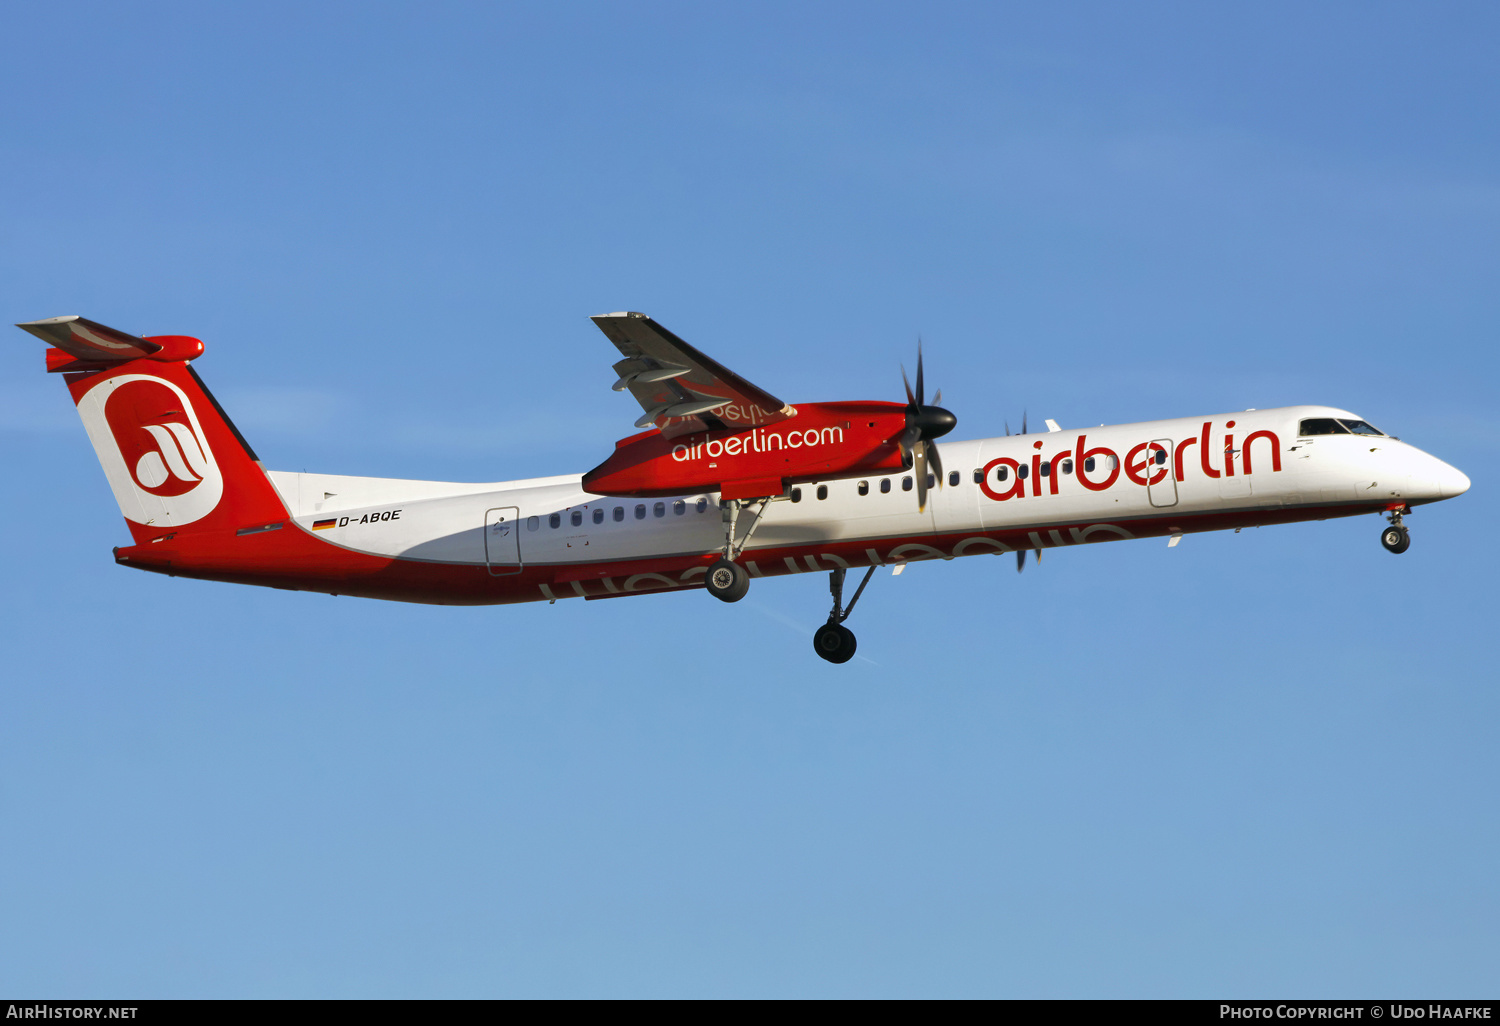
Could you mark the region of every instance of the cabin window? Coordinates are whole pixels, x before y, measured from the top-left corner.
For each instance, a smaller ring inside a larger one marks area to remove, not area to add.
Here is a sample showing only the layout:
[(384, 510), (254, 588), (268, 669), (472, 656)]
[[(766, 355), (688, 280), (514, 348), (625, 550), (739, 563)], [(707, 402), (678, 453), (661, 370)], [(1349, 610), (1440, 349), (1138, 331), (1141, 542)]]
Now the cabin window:
[(887, 478), (888, 479), (882, 479), (880, 483), (880, 490), (883, 494), (891, 492), (891, 480)]
[(603, 524), (605, 514), (603, 508), (597, 508), (593, 511), (592, 520), (595, 525)]
[(858, 482), (857, 489), (859, 495), (862, 496), (868, 495), (869, 491), (869, 484), (868, 480), (862, 480)]
[(1384, 436), (1384, 433), (1375, 428), (1364, 421), (1351, 419), (1340, 419), (1339, 423), (1355, 435), (1363, 435)]
[(674, 515), (680, 516), (685, 514), (686, 508), (686, 504), (684, 500), (679, 499), (674, 502), (673, 507)]
[(645, 504), (637, 504), (634, 511), (635, 519), (642, 520), (646, 518), (646, 508)]
[(1168, 456), (1167, 451), (1163, 448), (1155, 450), (1154, 461), (1158, 466), (1163, 466), (1166, 464)]
[(559, 528), (561, 524), (561, 515), (558, 513), (549, 514), (549, 527), (553, 529)]
[(949, 472), (949, 485), (955, 487), (959, 485), (961, 476), (959, 472), (955, 471)]
[(664, 517), (666, 512), (666, 506), (664, 502), (657, 501), (653, 507), (653, 515), (658, 518)]
[(613, 512), (613, 520), (616, 522), (622, 522), (625, 518), (625, 509), (621, 506), (615, 506)]
[(539, 527), (539, 518), (535, 516), (530, 516), (527, 520), (527, 527), (528, 531), (536, 531)]
[(936, 487), (936, 482), (935, 475), (930, 473), (926, 475), (926, 482), (929, 489)]
[(575, 510), (571, 512), (570, 519), (571, 525), (575, 527), (583, 525), (583, 511)]
[(982, 468), (976, 468), (973, 472), (974, 484), (983, 484), (984, 472)]
[(1019, 479), (1024, 480), (1028, 478), (1029, 472), (1029, 466), (1025, 464), (1020, 464), (1017, 471), (1017, 475)]
[(794, 487), (791, 492), (791, 501), (798, 504), (801, 500), (801, 489)]
[(996, 476), (997, 480), (1002, 482), (1008, 480), (1009, 474), (1009, 468), (1001, 464), (996, 470)]
[(1045, 461), (1040, 464), (1040, 473), (1042, 477), (1049, 477), (1051, 473), (1051, 465), (1050, 461)]
[(902, 487), (903, 491), (911, 491), (913, 487), (913, 478), (910, 476), (904, 476), (902, 480)]
[(696, 501), (696, 512), (700, 514), (705, 512), (708, 506), (709, 500), (705, 497), (699, 497)]
[(1073, 461), (1070, 459), (1064, 459), (1061, 463), (1061, 472), (1066, 475), (1071, 475), (1073, 471)]
[(1349, 432), (1342, 426), (1339, 421), (1332, 418), (1314, 418), (1301, 421), (1299, 432), (1299, 436), (1311, 436), (1345, 434)]

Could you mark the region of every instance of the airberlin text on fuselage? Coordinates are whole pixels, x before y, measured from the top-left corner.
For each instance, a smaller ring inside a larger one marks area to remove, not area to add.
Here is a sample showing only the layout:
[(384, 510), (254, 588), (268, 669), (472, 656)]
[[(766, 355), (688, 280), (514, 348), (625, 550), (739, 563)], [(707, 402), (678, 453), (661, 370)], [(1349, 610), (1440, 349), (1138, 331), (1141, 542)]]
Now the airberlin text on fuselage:
[(844, 443), (843, 427), (823, 427), (783, 432), (760, 429), (755, 429), (723, 439), (714, 439), (704, 443), (673, 445), (672, 458), (679, 462), (707, 458), (717, 459), (722, 457), (823, 445), (838, 445)]
[[(1184, 480), (1191, 449), (1196, 448), (1199, 467), (1208, 479), (1252, 474), (1255, 445), (1259, 441), (1263, 460), (1269, 458), (1272, 472), (1281, 471), (1280, 443), (1277, 435), (1269, 430), (1252, 431), (1235, 448), (1235, 420), (1226, 422), (1221, 445), (1214, 445), (1212, 421), (1204, 421), (1200, 434), (1173, 443), (1167, 439), (1143, 441), (1128, 450), (1123, 460), (1109, 447), (1088, 447), (1086, 434), (1080, 434), (1069, 448), (1044, 456), (1045, 438), (1033, 442), (1036, 451), (1027, 463), (1007, 456), (995, 459), (984, 465), (980, 488), (986, 496), (997, 501), (1026, 497), (1029, 480), (1031, 496), (1043, 495), (1044, 481), (1049, 494), (1058, 494), (1060, 479), (1058, 461), (1071, 459), (1073, 475), (1087, 490), (1102, 491), (1114, 486), (1123, 471), (1126, 477), (1138, 486), (1161, 484), (1170, 473), (1178, 483)], [(994, 487), (996, 469), (1007, 468), (1007, 489), (1001, 492)], [(1044, 464), (1050, 472), (1043, 474)]]

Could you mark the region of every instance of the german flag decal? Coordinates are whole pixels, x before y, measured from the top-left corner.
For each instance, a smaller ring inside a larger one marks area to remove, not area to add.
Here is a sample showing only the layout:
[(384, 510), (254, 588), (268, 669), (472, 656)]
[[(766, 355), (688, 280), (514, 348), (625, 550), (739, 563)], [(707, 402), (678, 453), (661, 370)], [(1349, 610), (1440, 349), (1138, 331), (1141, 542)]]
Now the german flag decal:
[(331, 518), (329, 519), (315, 521), (312, 526), (312, 530), (316, 531), (333, 528), (337, 526), (337, 518)]

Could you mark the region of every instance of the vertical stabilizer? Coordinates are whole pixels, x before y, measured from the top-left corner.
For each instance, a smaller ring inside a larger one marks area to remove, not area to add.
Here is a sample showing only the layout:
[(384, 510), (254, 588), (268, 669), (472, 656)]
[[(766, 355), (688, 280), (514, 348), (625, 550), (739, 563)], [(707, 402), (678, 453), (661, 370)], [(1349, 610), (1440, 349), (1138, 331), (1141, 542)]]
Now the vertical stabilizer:
[(48, 351), (48, 370), (62, 373), (115, 497), (137, 544), (159, 539), (170, 533), (235, 531), (285, 520), (287, 513), (253, 453), (188, 363), (204, 350), (201, 341), (183, 336), (139, 338), (79, 317), (64, 317), (18, 325), (57, 347)]

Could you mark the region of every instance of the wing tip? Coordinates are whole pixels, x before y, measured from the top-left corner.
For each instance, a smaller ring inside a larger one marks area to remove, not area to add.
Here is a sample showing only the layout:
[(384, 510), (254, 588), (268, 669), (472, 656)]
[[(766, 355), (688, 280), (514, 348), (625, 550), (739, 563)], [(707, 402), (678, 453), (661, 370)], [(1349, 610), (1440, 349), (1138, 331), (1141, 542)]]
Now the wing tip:
[(65, 315), (56, 317), (40, 319), (29, 322), (21, 322), (15, 325), (22, 328), (58, 324), (73, 321), (80, 319), (80, 315)]

